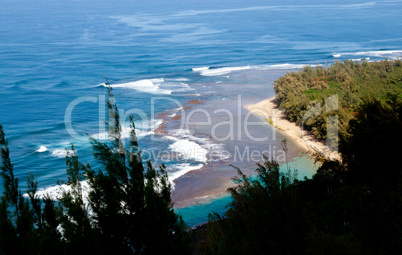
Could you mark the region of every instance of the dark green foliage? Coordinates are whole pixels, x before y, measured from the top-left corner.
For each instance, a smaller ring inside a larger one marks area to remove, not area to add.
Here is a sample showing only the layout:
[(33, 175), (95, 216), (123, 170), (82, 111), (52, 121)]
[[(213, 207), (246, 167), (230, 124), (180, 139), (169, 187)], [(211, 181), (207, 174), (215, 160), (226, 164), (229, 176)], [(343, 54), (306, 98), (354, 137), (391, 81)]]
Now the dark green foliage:
[(102, 167), (95, 171), (88, 164), (81, 164), (73, 145), (68, 151), (66, 159), (67, 171), (67, 181), (59, 183), (67, 185), (56, 203), (48, 196), (40, 198), (36, 195), (38, 184), (36, 179), (30, 174), (27, 182), (29, 199), (25, 199), (18, 188), (18, 180), (14, 177), (13, 166), (9, 157), (9, 151), (3, 130), (0, 124), (0, 142), (3, 162), (1, 172), (5, 185), (5, 193), (0, 204), (0, 254), (167, 254), (191, 254), (188, 235), (184, 222), (173, 210), (171, 199), (171, 188), (164, 164), (156, 171), (149, 161), (147, 170), (144, 169), (135, 133), (134, 118), (130, 118), (132, 130), (127, 149), (121, 136), (120, 116), (110, 88), (108, 104), (110, 119), (107, 123), (112, 140), (105, 144), (90, 137), (94, 155)]
[(20, 201), (21, 197), (19, 193), (18, 184), (18, 179), (14, 175), (13, 169), (13, 165), (10, 158), (10, 153), (7, 140), (5, 138), (5, 134), (2, 126), (0, 124), (0, 146), (2, 146), (1, 151), (2, 165), (0, 168), (1, 172), (1, 176), (4, 182), (4, 195), (6, 200), (10, 205), (14, 207), (14, 211), (15, 223), (18, 225), (20, 214), (21, 212), (19, 211), (21, 202)]
[[(348, 134), (347, 126), (349, 122), (359, 110), (359, 106), (365, 98), (374, 97), (381, 100), (386, 100), (389, 94), (395, 94), (402, 95), (402, 60), (389, 61), (387, 60), (376, 62), (357, 62), (344, 60), (344, 62), (337, 62), (333, 65), (327, 68), (319, 66), (315, 68), (310, 67), (306, 67), (299, 72), (293, 72), (289, 73), (275, 81), (274, 88), (279, 107), (284, 110), (288, 119), (309, 130), (319, 139), (323, 140), (328, 139), (331, 146), (338, 140), (331, 134), (327, 134), (327, 120), (329, 116), (338, 116), (339, 122), (339, 132), (342, 136)], [(325, 100), (333, 95), (337, 95), (339, 100), (339, 106), (329, 112), (326, 108)], [(314, 105), (317, 107), (316, 114), (311, 115), (311, 109)], [(308, 113), (312, 116), (307, 117)]]
[[(348, 165), (350, 172), (349, 176), (352, 183), (375, 182), (371, 184), (385, 188), (392, 183), (392, 187), (399, 182), (402, 176), (402, 159), (398, 147), (402, 139), (402, 99), (395, 94), (389, 95), (389, 99), (385, 100), (381, 100), (373, 98), (365, 100), (358, 108), (358, 113), (354, 119), (350, 122), (349, 129), (350, 135), (342, 138), (343, 142), (340, 147), (343, 157), (343, 162)], [(377, 176), (373, 180), (372, 176)]]
[(7, 141), (2, 127), (0, 124), (0, 139), (2, 163), (1, 169), (1, 173), (4, 184), (4, 195), (0, 204), (0, 254), (51, 254), (60, 251), (59, 243), (61, 242), (60, 235), (57, 229), (58, 224), (56, 218), (56, 212), (54, 202), (48, 198), (43, 199), (44, 205), (42, 207), (42, 200), (37, 197), (36, 193), (38, 184), (35, 178), (30, 174), (27, 181), (28, 188), (27, 192), (29, 199), (25, 199), (18, 188), (18, 180), (14, 175), (13, 163), (11, 163), (10, 154)]
[[(294, 254), (299, 247), (299, 240), (301, 239), (300, 224), (299, 220), (301, 211), (297, 201), (297, 196), (294, 184), (290, 184), (295, 180), (288, 174), (281, 174), (279, 171), (279, 166), (277, 162), (266, 159), (264, 164), (258, 164), (256, 180), (249, 177), (247, 177), (237, 168), (239, 176), (233, 180), (239, 184), (234, 188), (228, 190), (232, 194), (233, 200), (224, 218), (218, 215), (211, 215), (211, 220), (208, 226), (208, 233), (209, 239), (208, 248), (204, 252), (207, 254), (285, 254), (289, 253)], [(294, 245), (287, 245), (291, 243)]]
[(18, 240), (16, 233), (16, 229), (12, 222), (11, 221), (9, 216), (8, 205), (7, 201), (5, 197), (2, 197), (2, 200), (0, 204), (0, 253), (3, 254), (13, 254), (13, 252), (18, 252), (18, 248), (17, 247), (19, 243)]
[(0, 124), (0, 140), (2, 164), (1, 168), (1, 175), (4, 182), (4, 195), (1, 202), (0, 208), (2, 216), (0, 221), (1, 231), (0, 241), (1, 245), (0, 250), (3, 254), (8, 252), (16, 254), (26, 250), (28, 251), (35, 246), (35, 237), (33, 231), (33, 221), (28, 203), (23, 197), (20, 190), (18, 188), (18, 180), (14, 175), (13, 165), (10, 158), (10, 153), (7, 140), (5, 138), (5, 134), (2, 126)]

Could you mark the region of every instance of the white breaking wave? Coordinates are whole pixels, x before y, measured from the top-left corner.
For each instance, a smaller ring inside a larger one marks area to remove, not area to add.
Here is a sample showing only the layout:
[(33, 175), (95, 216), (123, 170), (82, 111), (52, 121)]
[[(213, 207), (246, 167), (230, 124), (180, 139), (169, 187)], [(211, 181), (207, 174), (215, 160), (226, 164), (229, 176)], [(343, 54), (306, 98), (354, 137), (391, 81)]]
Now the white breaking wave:
[(202, 164), (192, 165), (189, 163), (183, 163), (181, 164), (176, 164), (172, 166), (170, 166), (168, 170), (169, 170), (168, 175), (170, 181), (173, 182), (173, 181), (181, 176), (182, 176), (191, 171), (197, 170), (203, 167), (204, 165)]
[(339, 53), (331, 55), (334, 57), (349, 56), (356, 56), (375, 57), (383, 57), (396, 59), (397, 58), (402, 57), (402, 50), (385, 50), (383, 51), (371, 51), (353, 52)]
[(198, 68), (192, 68), (192, 71), (197, 72), (201, 72), (209, 69), (211, 67), (200, 67)]
[(195, 68), (191, 69), (195, 72), (199, 72), (201, 76), (218, 76), (228, 74), (235, 71), (241, 71), (251, 69), (251, 66), (244, 66), (240, 67), (232, 67), (214, 68), (212, 69), (208, 67)]
[[(193, 72), (197, 72), (201, 74), (199, 75), (206, 76), (219, 76), (232, 73), (232, 72), (248, 70), (286, 70), (299, 69), (310, 65), (306, 64), (291, 64), (288, 63), (284, 64), (262, 65), (251, 66), (229, 67), (216, 68), (204, 67), (196, 68), (192, 68)], [(229, 75), (225, 77), (229, 78)]]
[[(49, 195), (49, 197), (53, 200), (60, 200), (61, 197), (64, 191), (68, 192), (71, 191), (71, 186), (64, 184), (60, 185), (57, 185), (48, 187), (43, 189), (39, 189), (36, 193), (37, 197), (42, 199)], [(90, 189), (89, 185), (87, 181), (81, 181), (83, 198), (86, 203), (89, 193)], [(23, 197), (28, 197), (28, 194), (24, 194)]]
[(309, 64), (294, 64), (284, 63), (286, 64), (282, 64), (264, 65), (252, 66), (253, 69), (260, 70), (285, 70), (300, 69), (305, 67), (306, 66), (312, 66)]
[[(109, 85), (113, 88), (122, 88), (133, 89), (138, 91), (143, 92), (154, 94), (171, 94), (172, 92), (171, 90), (161, 89), (159, 86), (164, 82), (164, 78), (160, 78), (156, 79), (145, 79), (132, 82), (117, 84)], [(106, 83), (101, 85), (106, 86)]]
[(66, 157), (68, 152), (69, 152), (70, 154), (74, 152), (72, 150), (62, 149), (56, 149), (52, 151), (51, 154), (53, 156), (58, 158), (62, 158)]
[(207, 161), (207, 156), (208, 150), (202, 147), (198, 144), (195, 142), (188, 139), (181, 139), (171, 136), (165, 136), (165, 138), (169, 139), (174, 141), (173, 144), (169, 145), (169, 149), (179, 154), (185, 158), (187, 160), (189, 159), (194, 161), (206, 163)]
[(175, 188), (175, 184), (174, 180), (175, 180), (180, 177), (191, 171), (197, 170), (203, 167), (204, 165), (202, 164), (192, 165), (189, 163), (183, 163), (181, 164), (176, 164), (172, 166), (168, 167), (168, 173), (169, 181), (173, 190)]
[(183, 82), (189, 81), (189, 79), (187, 78), (173, 78), (168, 80)]
[(35, 151), (38, 152), (44, 152), (48, 150), (46, 146), (39, 146), (41, 147), (37, 150)]
[[(132, 89), (136, 90), (140, 92), (144, 92), (154, 94), (160, 94), (169, 95), (173, 92), (178, 92), (187, 91), (192, 89), (188, 84), (184, 82), (189, 80), (186, 78), (178, 78), (168, 79), (159, 78), (155, 79), (145, 79), (132, 82), (117, 84), (109, 85), (113, 88), (121, 88)], [(107, 86), (103, 83), (97, 86)]]
[(208, 153), (213, 153), (214, 157), (219, 157), (219, 160), (224, 160), (229, 158), (230, 157), (226, 152), (223, 145), (217, 143), (206, 137), (203, 138), (194, 136), (192, 132), (190, 130), (186, 129), (175, 129), (177, 130), (172, 130), (169, 132), (169, 136), (170, 135), (177, 138), (194, 142), (199, 146), (206, 150), (205, 158)]
[(172, 114), (170, 115), (166, 115), (171, 118), (176, 116), (178, 111), (182, 111), (183, 109), (183, 107), (178, 107), (180, 108), (176, 108), (174, 109)]
[[(66, 184), (61, 184), (63, 185), (59, 185), (51, 186), (46, 188), (40, 189), (36, 192), (36, 196), (41, 199), (43, 199), (49, 196), (49, 198), (55, 201), (57, 201), (61, 199), (63, 194), (63, 192), (70, 192), (71, 190), (71, 186)], [(87, 181), (81, 181), (82, 193), (84, 203), (87, 204), (88, 200), (89, 193), (91, 189)], [(22, 195), (25, 197), (27, 198), (30, 196), (26, 193)]]
[[(172, 189), (174, 189), (174, 180), (187, 173), (191, 171), (197, 170), (203, 167), (203, 164), (192, 165), (189, 163), (182, 163), (180, 164), (176, 164), (168, 167), (168, 173), (169, 181), (171, 184)], [(62, 196), (63, 192), (67, 192), (71, 191), (71, 186), (64, 184), (60, 185), (51, 186), (46, 188), (40, 189), (36, 192), (36, 197), (43, 199), (48, 196), (55, 201), (59, 200)], [(91, 189), (87, 181), (81, 181), (81, 185), (83, 193), (83, 198), (85, 203), (87, 202), (88, 196)], [(28, 194), (25, 193), (23, 196), (28, 198)]]

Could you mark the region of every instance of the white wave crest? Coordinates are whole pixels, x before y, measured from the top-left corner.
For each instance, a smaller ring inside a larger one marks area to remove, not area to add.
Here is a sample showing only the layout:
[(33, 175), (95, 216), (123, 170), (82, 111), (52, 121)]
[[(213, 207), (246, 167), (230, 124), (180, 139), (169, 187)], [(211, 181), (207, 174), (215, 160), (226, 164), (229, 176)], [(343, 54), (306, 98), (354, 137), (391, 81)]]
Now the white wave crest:
[(41, 147), (37, 150), (35, 151), (38, 152), (44, 152), (48, 150), (47, 147), (42, 145), (43, 146), (39, 146)]
[(189, 163), (181, 163), (183, 164), (178, 164), (174, 165), (171, 167), (169, 167), (168, 175), (169, 179), (171, 182), (180, 177), (191, 171), (197, 170), (203, 167), (204, 165), (202, 164), (192, 165)]
[(369, 51), (353, 52), (349, 52), (333, 54), (332, 56), (338, 56), (336, 57), (347, 56), (365, 56), (366, 58), (369, 57), (380, 57), (396, 59), (397, 58), (402, 57), (402, 50), (386, 50), (380, 51), (382, 50), (378, 51)]
[(198, 144), (195, 142), (188, 139), (180, 139), (175, 137), (169, 136), (165, 136), (165, 138), (172, 140), (174, 140), (173, 144), (169, 145), (169, 149), (179, 154), (185, 158), (187, 160), (193, 160), (199, 162), (207, 162), (207, 156), (208, 150), (202, 147)]
[(184, 163), (180, 164), (176, 164), (168, 168), (168, 173), (169, 181), (173, 190), (175, 188), (175, 184), (174, 180), (175, 180), (180, 177), (191, 171), (197, 170), (203, 167), (205, 165), (203, 164), (192, 165), (189, 163)]
[(253, 69), (260, 70), (285, 70), (300, 69), (305, 67), (306, 66), (312, 66), (308, 64), (292, 64), (286, 63), (284, 64), (278, 64), (266, 65), (262, 65), (252, 66)]
[[(71, 191), (71, 186), (65, 184), (59, 185), (51, 186), (46, 188), (40, 189), (35, 193), (37, 197), (42, 199), (48, 196), (53, 200), (57, 201), (58, 199), (59, 201), (62, 196), (63, 192), (67, 192)], [(89, 185), (87, 181), (81, 181), (81, 185), (83, 193), (83, 198), (85, 203), (86, 202), (89, 194), (90, 189)], [(28, 197), (28, 194), (24, 194), (23, 197)]]
[[(132, 89), (136, 90), (140, 92), (144, 92), (154, 94), (171, 94), (172, 92), (171, 90), (163, 89), (162, 90), (159, 86), (164, 82), (164, 78), (160, 78), (156, 79), (145, 79), (132, 82), (117, 84), (109, 85), (113, 88), (123, 88)], [(106, 86), (106, 83), (101, 85)]]
[[(238, 71), (251, 70), (285, 70), (300, 69), (306, 66), (310, 66), (307, 64), (292, 64), (286, 63), (284, 64), (260, 65), (250, 66), (231, 67), (213, 68), (211, 69), (210, 67), (192, 68), (193, 72), (197, 72), (201, 74), (199, 75), (206, 76), (219, 76), (227, 74)], [(231, 78), (228, 76), (226, 76), (226, 78)]]
[(171, 118), (176, 116), (177, 114), (177, 112), (182, 111), (183, 114), (183, 107), (178, 107), (180, 108), (176, 108), (172, 110), (173, 113), (169, 115), (166, 115)]
[(184, 77), (180, 78), (173, 78), (169, 80), (175, 81), (184, 82), (189, 81), (189, 79), (187, 78), (182, 78)]
[(198, 68), (192, 68), (192, 71), (195, 72), (201, 72), (209, 69), (211, 67), (200, 67)]
[(241, 71), (251, 69), (251, 66), (242, 66), (240, 67), (232, 67), (214, 68), (212, 69), (208, 67), (197, 68), (193, 68), (194, 73), (195, 72), (199, 72), (201, 76), (219, 76), (231, 73), (237, 71)]
[(66, 157), (68, 152), (69, 153), (72, 154), (73, 152), (72, 150), (62, 149), (56, 149), (52, 151), (51, 154), (53, 157), (62, 158)]
[(209, 153), (210, 157), (213, 153), (214, 157), (214, 159), (210, 158), (210, 160), (225, 160), (229, 158), (230, 157), (229, 153), (226, 153), (226, 152), (223, 145), (215, 142), (210, 139), (211, 138), (203, 137), (198, 137), (194, 136), (193, 132), (187, 129), (175, 129), (177, 130), (173, 130), (169, 131), (169, 135), (182, 139), (192, 141), (197, 143), (198, 145), (207, 150), (205, 156)]

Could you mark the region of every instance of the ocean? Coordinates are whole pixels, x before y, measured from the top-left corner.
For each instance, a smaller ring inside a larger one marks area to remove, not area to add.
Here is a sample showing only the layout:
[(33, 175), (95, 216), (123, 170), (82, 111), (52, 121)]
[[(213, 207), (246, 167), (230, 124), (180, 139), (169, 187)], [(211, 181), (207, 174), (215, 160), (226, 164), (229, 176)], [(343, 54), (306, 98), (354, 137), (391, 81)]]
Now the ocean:
[[(56, 186), (56, 181), (65, 179), (65, 149), (73, 143), (81, 160), (96, 166), (86, 134), (106, 141), (107, 135), (102, 122), (105, 117), (105, 76), (109, 81), (122, 115), (134, 114), (139, 142), (145, 160), (150, 159), (155, 166), (165, 163), (175, 190), (173, 196), (177, 210), (190, 226), (206, 222), (208, 214), (213, 211), (223, 213), (230, 197), (222, 195), (236, 172), (229, 164), (239, 167), (252, 174), (257, 160), (234, 160), (237, 154), (243, 156), (246, 150), (271, 153), (280, 151), (283, 137), (257, 116), (248, 116), (242, 105), (257, 102), (275, 95), (272, 84), (279, 76), (307, 65), (326, 65), (347, 59), (374, 61), (386, 58), (394, 59), (402, 56), (402, 1), (280, 1), (210, 1), (181, 0), (161, 1), (104, 1), (40, 0), (36, 1), (0, 0), (0, 121), (6, 132), (16, 173), (23, 190), (26, 186), (24, 181), (29, 171), (37, 177), (41, 190)], [(300, 156), (301, 149), (289, 141), (289, 160), (300, 178), (313, 176), (315, 167), (311, 159)], [(253, 135), (273, 134), (269, 141), (257, 141), (247, 136), (242, 124), (246, 117), (262, 124), (253, 127)], [(236, 126), (217, 125), (228, 117), (232, 112)], [(236, 135), (228, 136), (225, 132), (232, 129)], [(123, 132), (129, 125), (123, 122)], [(212, 115), (211, 122), (204, 118)]]

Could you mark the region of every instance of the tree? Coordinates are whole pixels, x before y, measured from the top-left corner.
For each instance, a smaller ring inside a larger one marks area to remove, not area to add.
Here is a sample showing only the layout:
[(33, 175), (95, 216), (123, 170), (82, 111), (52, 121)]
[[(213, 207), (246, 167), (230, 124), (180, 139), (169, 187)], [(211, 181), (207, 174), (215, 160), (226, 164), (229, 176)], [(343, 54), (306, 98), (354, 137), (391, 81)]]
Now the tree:
[(2, 160), (1, 175), (4, 181), (5, 191), (0, 204), (0, 253), (5, 254), (109, 254), (113, 253), (122, 254), (191, 254), (188, 232), (186, 232), (186, 226), (181, 217), (174, 212), (171, 197), (171, 187), (164, 164), (157, 171), (148, 160), (145, 172), (137, 141), (133, 117), (130, 115), (131, 133), (127, 148), (121, 135), (120, 117), (110, 86), (108, 92), (109, 97), (108, 104), (110, 119), (105, 123), (109, 126), (111, 140), (104, 143), (90, 137), (94, 155), (101, 167), (95, 171), (89, 164), (82, 164), (73, 145), (67, 152), (66, 162), (67, 181), (58, 184), (65, 184), (57, 203), (48, 196), (41, 198), (36, 195), (38, 184), (34, 176), (30, 175), (27, 182), (29, 199), (25, 199), (18, 187), (18, 180), (14, 175), (14, 170), (10, 159), (8, 146), (2, 126), (0, 124), (0, 140)]
[(351, 135), (342, 137), (340, 147), (344, 164), (348, 165), (349, 178), (351, 183), (358, 184), (370, 184), (379, 188), (395, 187), (400, 183), (402, 176), (402, 162), (399, 151), (394, 147), (402, 142), (402, 135), (400, 131), (402, 130), (402, 101), (397, 94), (389, 94), (386, 102), (378, 99), (372, 98), (365, 99), (358, 109), (358, 113), (353, 120), (350, 121), (348, 133)]
[(228, 189), (233, 198), (226, 213), (222, 216), (215, 214), (210, 215), (210, 220), (208, 224), (208, 241), (202, 251), (206, 254), (294, 254), (299, 249), (303, 248), (300, 214), (301, 212), (298, 203), (295, 181), (291, 173), (281, 173), (277, 162), (265, 158), (263, 163), (257, 164), (256, 177), (246, 177), (241, 170), (235, 167), (238, 172), (238, 177), (233, 178), (237, 186)]
[[(19, 252), (33, 248), (36, 238), (34, 234), (33, 221), (28, 201), (24, 199), (18, 186), (18, 178), (15, 177), (14, 172), (14, 168), (10, 158), (10, 152), (8, 146), (8, 142), (5, 138), (5, 134), (2, 126), (0, 124), (0, 140), (2, 164), (1, 168), (1, 176), (4, 181), (4, 195), (1, 202), (0, 208), (2, 216), (0, 225), (2, 229), (0, 230), (1, 232), (0, 243), (2, 244), (1, 251), (7, 253)], [(13, 213), (10, 213), (9, 209), (11, 209)]]

